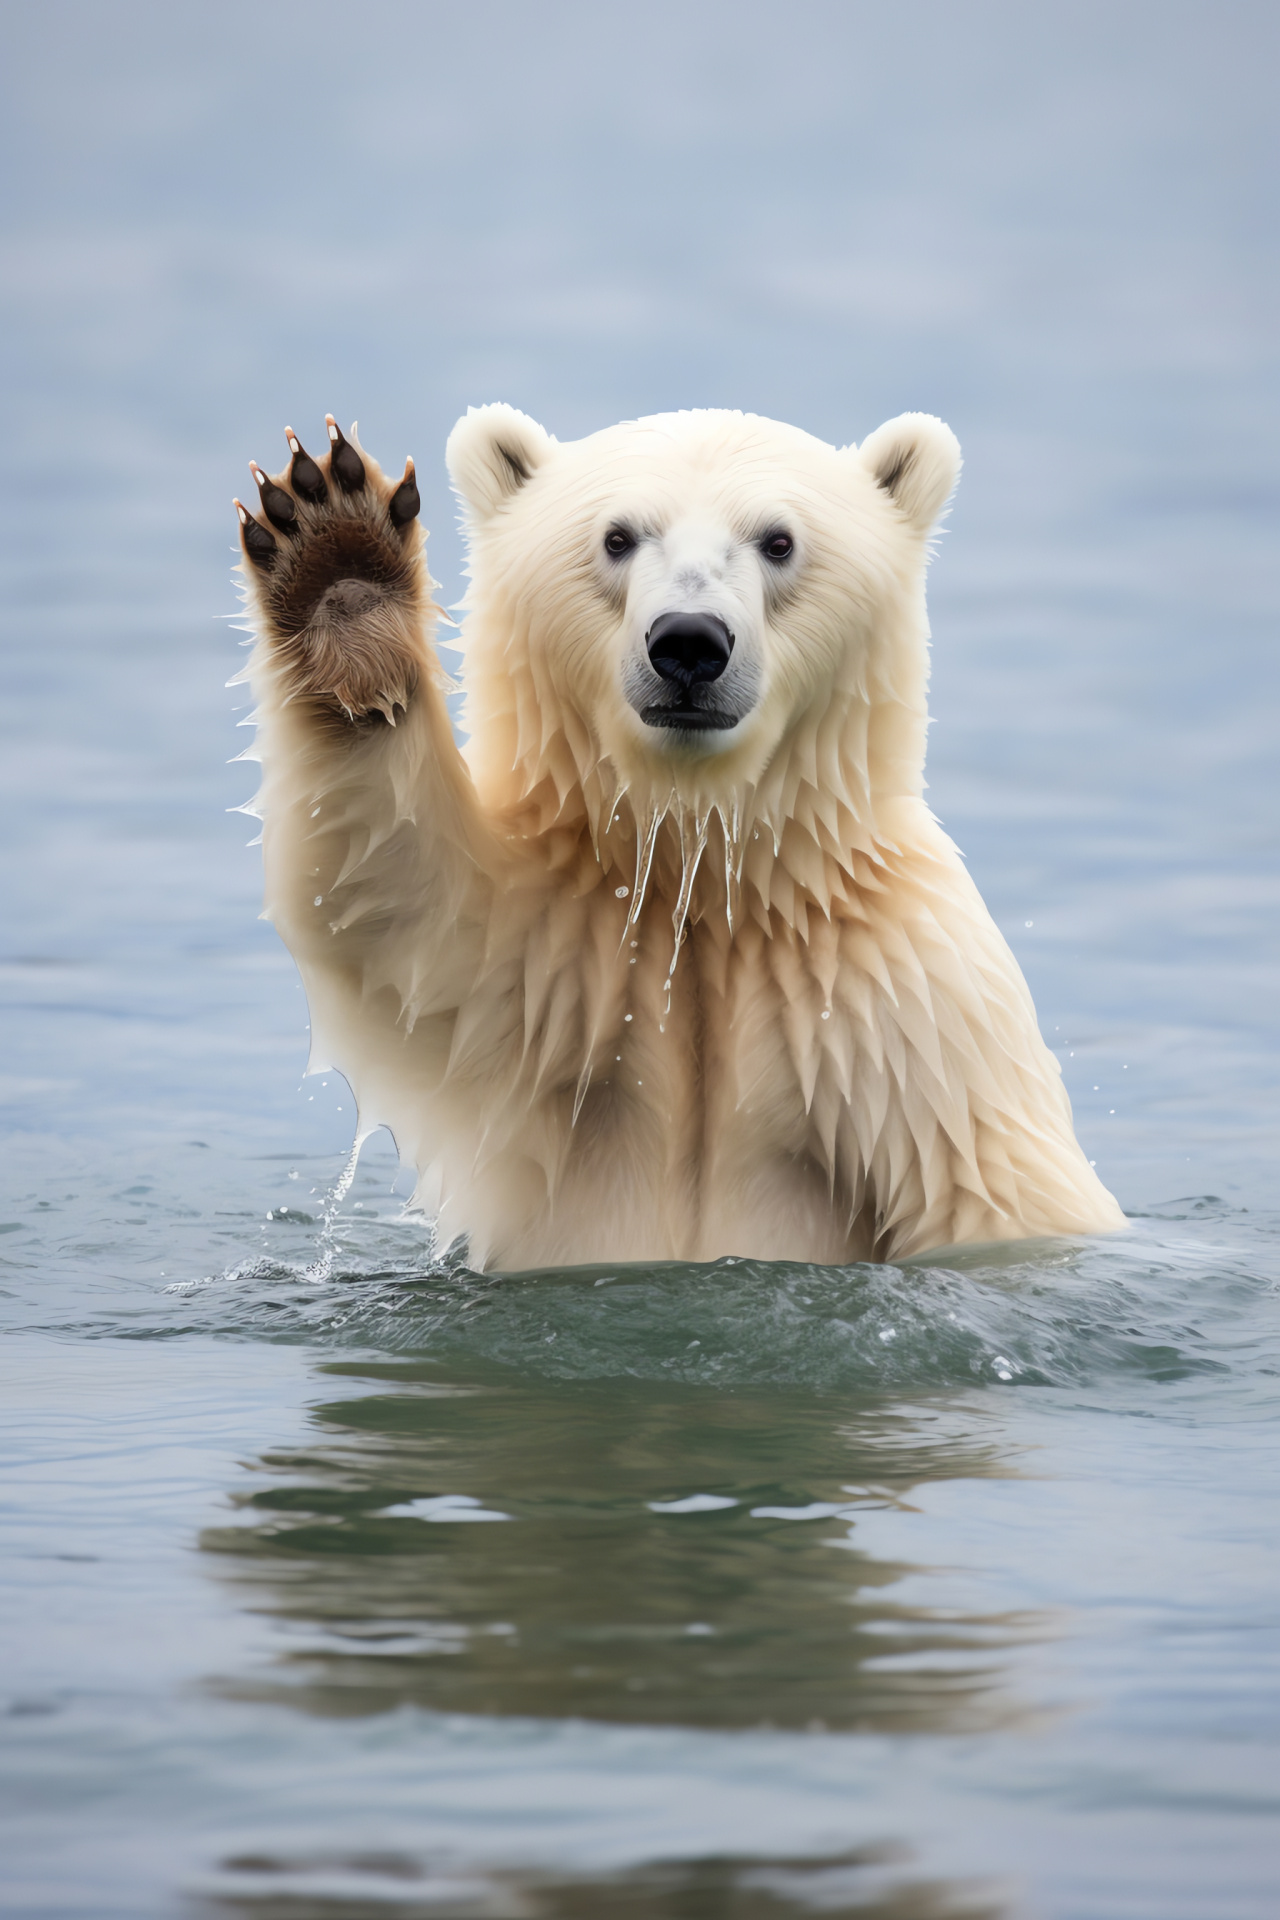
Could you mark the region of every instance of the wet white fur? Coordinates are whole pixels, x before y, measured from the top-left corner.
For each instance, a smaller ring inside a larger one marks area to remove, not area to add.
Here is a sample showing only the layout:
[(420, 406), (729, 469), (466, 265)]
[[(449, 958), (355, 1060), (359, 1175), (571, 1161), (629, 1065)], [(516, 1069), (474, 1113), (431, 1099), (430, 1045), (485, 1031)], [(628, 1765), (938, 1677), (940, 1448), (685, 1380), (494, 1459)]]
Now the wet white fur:
[[(561, 445), (513, 408), (472, 410), (451, 435), (447, 456), (470, 530), (470, 585), (463, 631), (468, 747), (455, 748), (425, 615), (412, 624), (424, 671), (407, 717), (355, 742), (319, 734), (293, 705), (271, 646), (260, 640), (249, 668), (258, 703), (267, 911), (299, 962), (311, 1005), (314, 1067), (336, 1065), (355, 1089), (362, 1133), (388, 1126), (444, 1239), (469, 1234), (473, 1260), (499, 1266), (747, 1255), (832, 1261), (903, 1256), (954, 1243), (1113, 1229), (1123, 1218), (1075, 1143), (1068, 1102), (1017, 965), (922, 796), (928, 666), (924, 587), (929, 535), (958, 478), (959, 447), (940, 421), (908, 414), (844, 451), (763, 418), (713, 411), (656, 416)], [(690, 738), (644, 725), (625, 695), (653, 616), (676, 605), (718, 611), (737, 636), (729, 673), (757, 704), (734, 731)], [(797, 542), (784, 591), (753, 542), (776, 523)], [(621, 571), (605, 565), (602, 536), (619, 519), (647, 534)]]

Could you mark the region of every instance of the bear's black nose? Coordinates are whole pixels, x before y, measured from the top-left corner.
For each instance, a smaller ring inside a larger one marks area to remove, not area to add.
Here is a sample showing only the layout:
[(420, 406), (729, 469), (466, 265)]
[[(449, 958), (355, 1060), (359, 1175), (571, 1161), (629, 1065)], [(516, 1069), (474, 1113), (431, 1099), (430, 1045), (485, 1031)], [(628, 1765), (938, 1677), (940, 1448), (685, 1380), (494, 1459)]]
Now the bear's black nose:
[(718, 678), (727, 666), (735, 638), (723, 620), (713, 614), (698, 612), (671, 612), (658, 616), (646, 636), (646, 644), (651, 665), (663, 679), (675, 683), (686, 692), (695, 682), (709, 682)]

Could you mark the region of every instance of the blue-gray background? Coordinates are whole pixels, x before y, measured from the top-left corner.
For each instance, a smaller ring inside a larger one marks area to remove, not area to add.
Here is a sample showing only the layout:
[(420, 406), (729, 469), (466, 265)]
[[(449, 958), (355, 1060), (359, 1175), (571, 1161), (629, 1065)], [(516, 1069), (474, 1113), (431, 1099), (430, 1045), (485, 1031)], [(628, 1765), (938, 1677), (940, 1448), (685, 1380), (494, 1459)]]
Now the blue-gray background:
[[(677, 1858), (725, 1914), (794, 1913), (868, 1890), (864, 1867), (822, 1860), (887, 1842), (908, 1875), (1001, 1877), (1050, 1920), (1268, 1920), (1277, 1910), (1280, 1646), (1276, 1631), (1277, 1069), (1276, 9), (1259, 4), (502, 4), (40, 4), (4, 15), (1, 263), (0, 1165), (0, 1907), (33, 1920), (172, 1915), (202, 1887), (222, 1914), (444, 1915), (440, 1886), (413, 1905), (414, 1876), (475, 1870), (485, 1915), (614, 1911), (605, 1877)], [(260, 904), (242, 744), (230, 498), (332, 410), (388, 463), (416, 456), (444, 600), (463, 587), (442, 444), (467, 404), (509, 399), (565, 438), (653, 409), (714, 404), (768, 412), (843, 444), (904, 408), (936, 411), (959, 433), (967, 468), (930, 583), (935, 642), (930, 794), (1027, 971), (1088, 1151), (1135, 1221), (1117, 1240), (878, 1274), (735, 1268), (505, 1283), (425, 1267), (420, 1229), (398, 1220), (389, 1143), (370, 1145), (342, 1212), (317, 1219), (352, 1136), (351, 1102), (336, 1074), (306, 1081), (302, 992)], [(443, 1524), (436, 1496), (465, 1495), (514, 1518), (510, 1528)], [(507, 1869), (568, 1875), (577, 1893), (502, 1892)], [(954, 1915), (944, 1891), (857, 1912)], [(750, 1860), (780, 1859), (772, 1907)], [(652, 1511), (710, 1491), (711, 1510)]]
[(246, 459), (278, 462), (286, 420), (315, 443), (330, 407), (388, 461), (416, 455), (445, 599), (461, 592), (460, 553), (440, 450), (467, 404), (508, 398), (566, 438), (645, 410), (704, 404), (758, 409), (843, 443), (906, 407), (939, 412), (959, 432), (967, 467), (932, 584), (935, 660), (931, 794), (1029, 972), (1049, 1038), (1105, 1049), (1068, 1075), (1089, 1146), (1128, 1203), (1262, 1176), (1273, 1150), (1276, 1041), (1271, 964), (1276, 850), (1274, 10), (1259, 6), (476, 5), (70, 5), (9, 12), (0, 136), (8, 179), (3, 250), (5, 957), (76, 964), (19, 971), (18, 999), (66, 1008), (52, 1023), (28, 1015), (6, 1043), (5, 1083), (25, 1127), (145, 1137), (274, 1110), (286, 1125), (341, 1124), (296, 1093), (303, 1027), (288, 967), (253, 920), (258, 876), (235, 805), (253, 791), (231, 718), (230, 494), (247, 488)]

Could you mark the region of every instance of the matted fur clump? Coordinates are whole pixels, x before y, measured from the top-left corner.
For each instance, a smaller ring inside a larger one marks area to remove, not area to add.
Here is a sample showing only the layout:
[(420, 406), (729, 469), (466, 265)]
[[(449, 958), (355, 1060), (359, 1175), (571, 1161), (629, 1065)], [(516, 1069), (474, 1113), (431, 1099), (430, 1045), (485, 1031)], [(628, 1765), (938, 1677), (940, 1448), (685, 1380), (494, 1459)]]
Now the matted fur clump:
[(256, 468), (261, 517), (240, 508), (245, 580), (260, 635), (248, 669), (256, 697), (268, 911), (300, 965), (312, 1009), (313, 1067), (336, 1065), (356, 1092), (362, 1133), (387, 1125), (445, 1239), (467, 1234), (473, 1261), (506, 1266), (749, 1255), (827, 1262), (895, 1258), (961, 1242), (1110, 1230), (1123, 1218), (1075, 1143), (1068, 1101), (1017, 965), (922, 796), (928, 662), (924, 585), (929, 537), (960, 471), (957, 441), (937, 419), (907, 414), (843, 451), (764, 418), (713, 410), (654, 416), (563, 445), (512, 407), (471, 410), (446, 451), (469, 531), (471, 584), (462, 634), (468, 746), (459, 752), (448, 722), (412, 464), (394, 481), (329, 419), (329, 452), (313, 460), (290, 432), (291, 467), (273, 480)]

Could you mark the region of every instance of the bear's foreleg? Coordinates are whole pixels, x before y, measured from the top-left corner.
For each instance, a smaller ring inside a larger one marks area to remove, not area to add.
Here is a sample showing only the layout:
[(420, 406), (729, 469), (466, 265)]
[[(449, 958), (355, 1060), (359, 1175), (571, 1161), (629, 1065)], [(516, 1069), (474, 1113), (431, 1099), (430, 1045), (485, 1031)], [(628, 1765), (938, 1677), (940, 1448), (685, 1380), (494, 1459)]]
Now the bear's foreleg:
[(257, 516), (236, 501), (248, 597), (259, 637), (247, 673), (255, 695), (267, 911), (302, 967), (312, 1001), (341, 1005), (346, 1041), (332, 1056), (346, 1070), (372, 1027), (410, 1027), (423, 1013), (448, 1017), (464, 997), (481, 951), (498, 851), (453, 738), (445, 702), (446, 681), (432, 642), (433, 607), (412, 461), (398, 480), (387, 476), (328, 416), (329, 452), (314, 460), (288, 429), (291, 464), (275, 477), (252, 465), (261, 503)]

